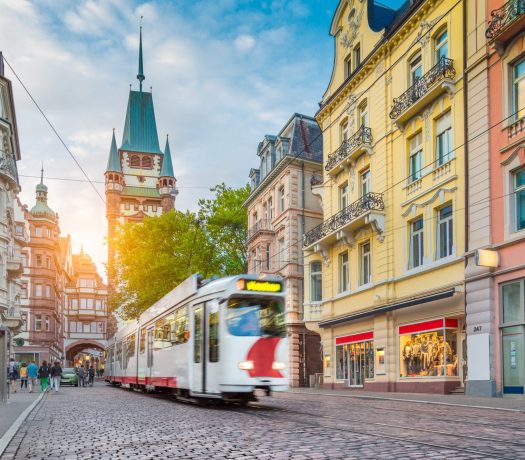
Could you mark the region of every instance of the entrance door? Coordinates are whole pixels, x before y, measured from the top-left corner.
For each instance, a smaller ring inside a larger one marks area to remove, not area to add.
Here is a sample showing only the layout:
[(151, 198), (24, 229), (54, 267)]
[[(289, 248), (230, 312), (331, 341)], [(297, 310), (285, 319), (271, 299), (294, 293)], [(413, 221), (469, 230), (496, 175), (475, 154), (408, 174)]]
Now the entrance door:
[(524, 330), (523, 326), (507, 327), (502, 329), (503, 366), (503, 390), (505, 394), (524, 394), (525, 365), (524, 348)]
[(192, 316), (193, 322), (193, 334), (192, 332), (193, 341), (192, 378), (191, 390), (194, 392), (201, 393), (205, 392), (206, 385), (205, 362), (205, 330), (204, 326), (205, 304), (201, 304), (194, 307)]
[(347, 345), (348, 373), (349, 373), (348, 380), (349, 386), (363, 386), (364, 377), (365, 369), (364, 370), (365, 365), (364, 348), (363, 343), (354, 343)]
[(146, 385), (153, 385), (152, 377), (153, 375), (153, 358), (154, 336), (154, 329), (147, 329), (147, 348), (146, 352), (147, 356), (146, 363)]

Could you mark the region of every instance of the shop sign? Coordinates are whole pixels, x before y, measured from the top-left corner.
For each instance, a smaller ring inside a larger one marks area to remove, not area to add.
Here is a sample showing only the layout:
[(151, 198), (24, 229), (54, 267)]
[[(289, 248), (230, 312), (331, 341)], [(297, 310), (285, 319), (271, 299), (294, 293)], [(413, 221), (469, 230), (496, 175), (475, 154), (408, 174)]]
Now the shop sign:
[(336, 345), (340, 345), (349, 343), (360, 342), (371, 340), (373, 340), (374, 336), (373, 330), (369, 332), (361, 333), (339, 337), (336, 338)]

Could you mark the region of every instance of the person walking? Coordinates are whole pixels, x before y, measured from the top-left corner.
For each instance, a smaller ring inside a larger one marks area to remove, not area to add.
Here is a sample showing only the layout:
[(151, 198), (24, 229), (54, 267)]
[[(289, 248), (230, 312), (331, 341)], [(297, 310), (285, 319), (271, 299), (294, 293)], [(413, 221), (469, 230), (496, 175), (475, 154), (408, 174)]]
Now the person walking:
[(38, 374), (38, 367), (33, 360), (27, 367), (28, 374), (29, 392), (29, 393), (33, 393), (33, 392), (36, 387), (36, 383)]
[(88, 371), (89, 381), (89, 385), (92, 387), (94, 383), (95, 370), (94, 369), (91, 365)]
[(51, 388), (55, 390), (55, 393), (59, 393), (58, 392), (60, 385), (60, 381), (62, 373), (62, 369), (60, 365), (59, 361), (55, 361), (54, 364), (51, 369)]
[(27, 390), (28, 380), (28, 372), (27, 365), (24, 361), (21, 366), (19, 371), (20, 375), (20, 389), (26, 388)]
[(38, 377), (40, 381), (42, 392), (44, 392), (48, 391), (49, 385), (49, 381), (50, 369), (47, 363), (48, 362), (44, 360), (41, 366), (38, 371)]
[(79, 366), (78, 371), (78, 383), (80, 387), (85, 387), (85, 383), (84, 379), (85, 377), (84, 368), (83, 366)]
[(16, 393), (17, 391), (17, 381), (19, 377), (19, 367), (18, 363), (13, 359), (15, 358), (10, 358), (10, 360), (8, 366), (8, 380), (10, 381), (11, 387), (11, 392)]

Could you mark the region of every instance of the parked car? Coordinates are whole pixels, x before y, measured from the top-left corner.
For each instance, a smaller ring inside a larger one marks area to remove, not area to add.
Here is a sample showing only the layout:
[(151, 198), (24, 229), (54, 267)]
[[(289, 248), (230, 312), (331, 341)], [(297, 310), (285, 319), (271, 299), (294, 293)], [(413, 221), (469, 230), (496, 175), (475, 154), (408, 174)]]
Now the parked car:
[(62, 370), (61, 381), (60, 380), (61, 385), (67, 385), (78, 386), (78, 376), (75, 368), (63, 368)]

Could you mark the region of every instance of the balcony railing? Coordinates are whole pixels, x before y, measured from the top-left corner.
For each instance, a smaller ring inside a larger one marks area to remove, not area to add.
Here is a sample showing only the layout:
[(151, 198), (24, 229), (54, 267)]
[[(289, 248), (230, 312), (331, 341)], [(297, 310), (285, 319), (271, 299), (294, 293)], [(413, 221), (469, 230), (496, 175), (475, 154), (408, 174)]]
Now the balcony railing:
[(323, 180), (322, 176), (317, 175), (313, 175), (311, 178), (310, 183), (311, 187), (317, 186), (323, 184)]
[(304, 235), (303, 246), (308, 247), (324, 237), (336, 231), (345, 225), (356, 219), (369, 211), (384, 211), (383, 193), (368, 193), (333, 216), (308, 232)]
[(248, 230), (248, 240), (249, 240), (258, 234), (259, 232), (266, 231), (272, 232), (273, 230), (273, 226), (269, 220), (264, 219), (257, 222)]
[(501, 32), (518, 19), (525, 14), (525, 0), (510, 0), (501, 7), (491, 12), (491, 19), (488, 27), (485, 33), (487, 39), (492, 40), (496, 38)]
[(363, 126), (361, 126), (356, 133), (346, 140), (342, 142), (341, 146), (333, 153), (329, 155), (325, 167), (326, 172), (331, 170), (340, 162), (348, 157), (355, 150), (364, 145), (371, 145), (372, 141), (372, 135), (371, 128)]
[(0, 173), (8, 177), (14, 181), (14, 182), (18, 183), (18, 177), (16, 165), (16, 161), (12, 155), (6, 153), (0, 157)]
[(395, 120), (406, 110), (409, 108), (426, 94), (427, 94), (436, 83), (445, 79), (451, 79), (455, 77), (456, 72), (453, 64), (453, 60), (443, 57), (442, 57), (438, 63), (430, 70), (415, 82), (407, 91), (397, 98), (394, 98), (392, 108), (389, 115), (391, 119)]

